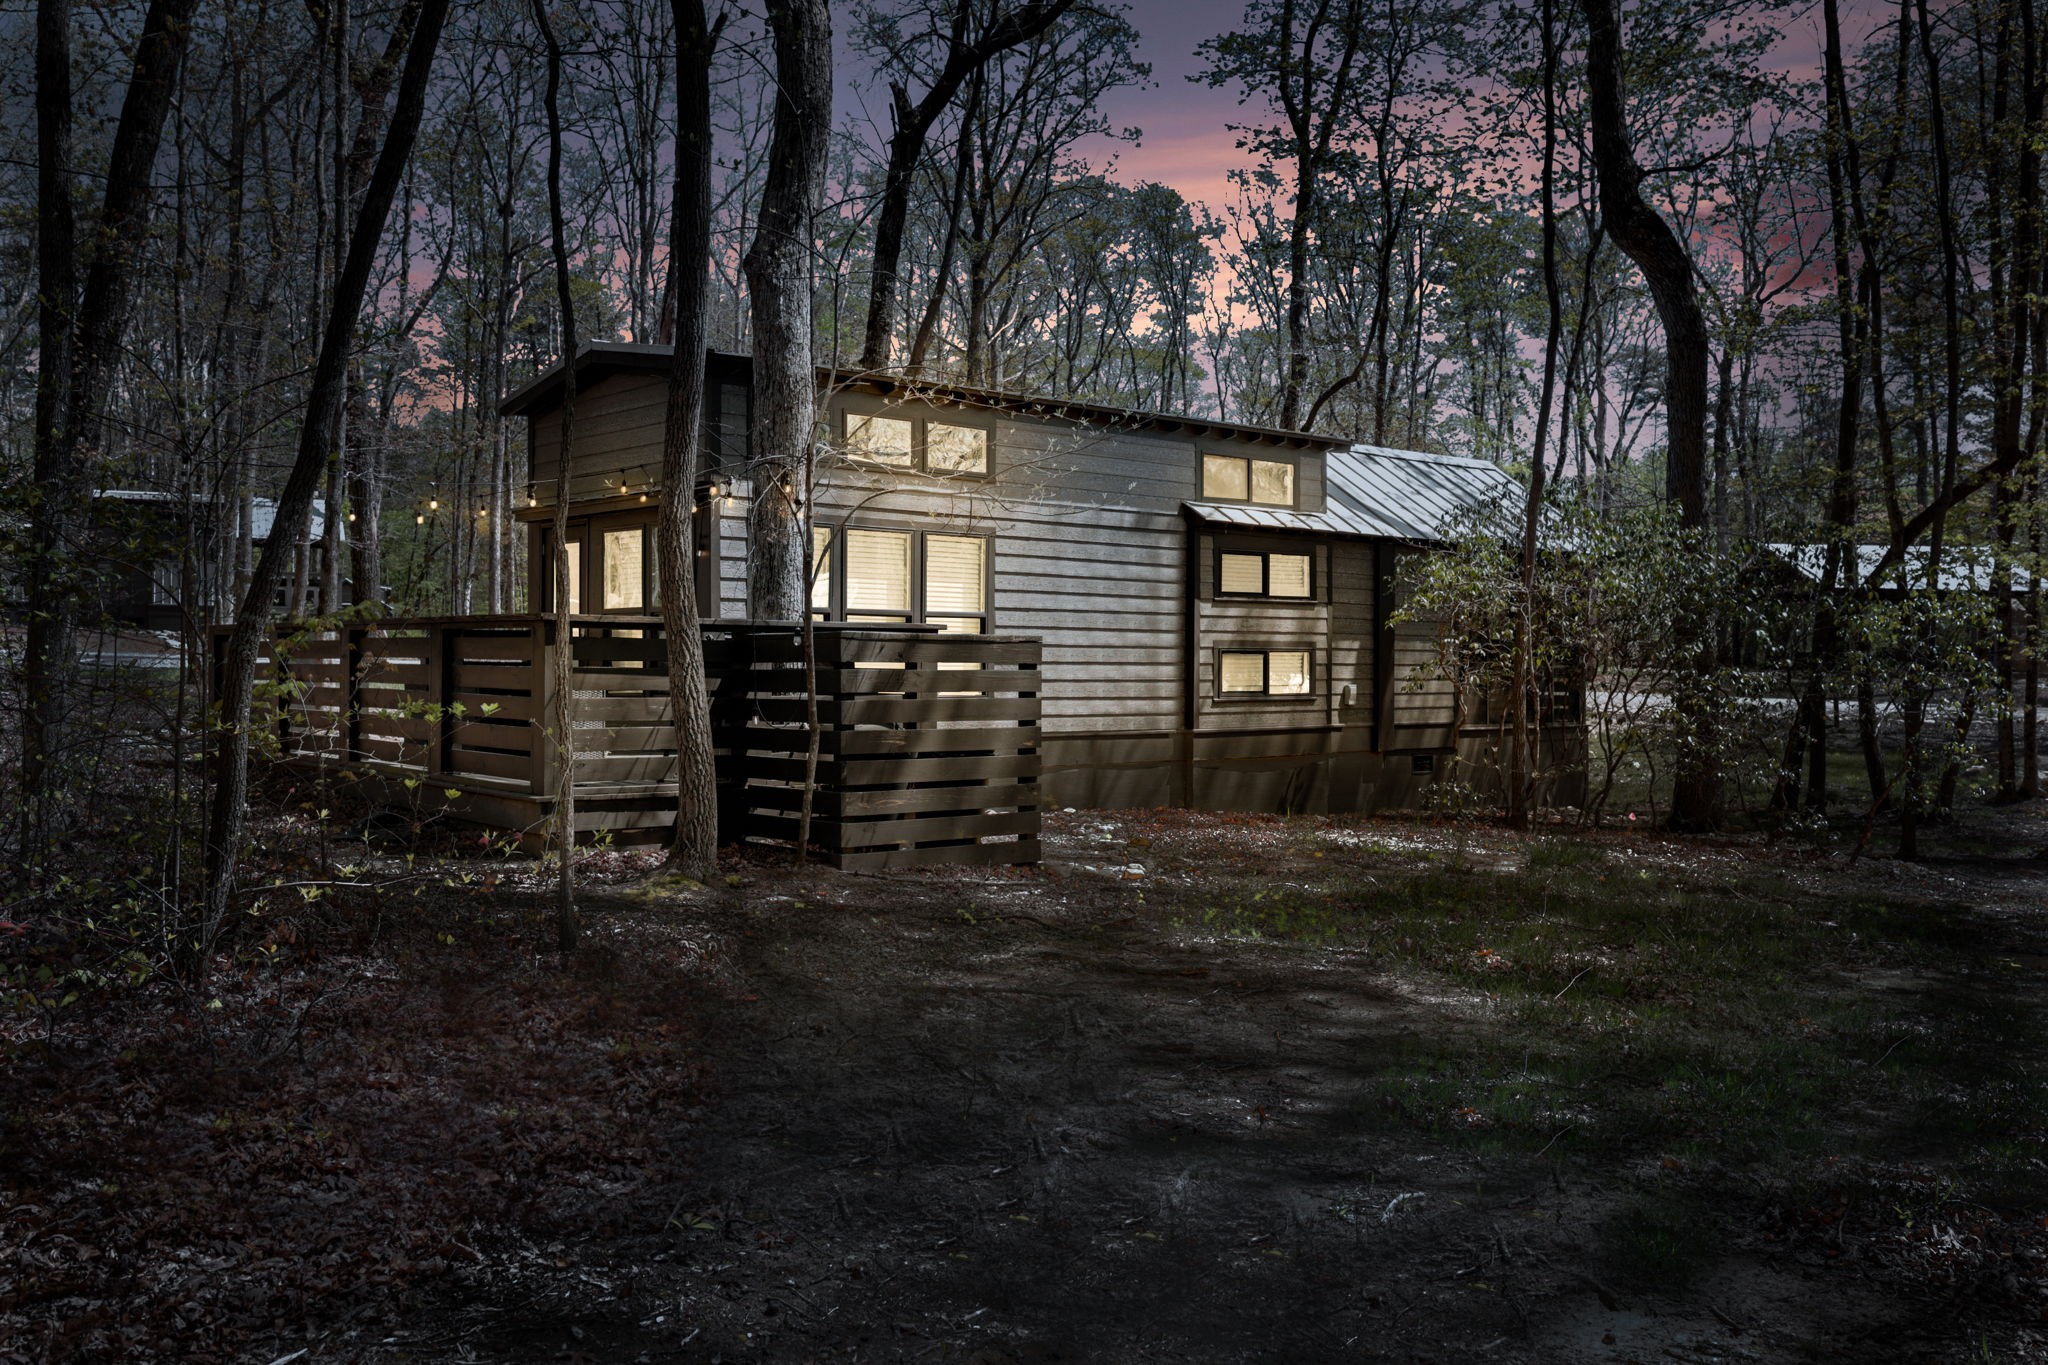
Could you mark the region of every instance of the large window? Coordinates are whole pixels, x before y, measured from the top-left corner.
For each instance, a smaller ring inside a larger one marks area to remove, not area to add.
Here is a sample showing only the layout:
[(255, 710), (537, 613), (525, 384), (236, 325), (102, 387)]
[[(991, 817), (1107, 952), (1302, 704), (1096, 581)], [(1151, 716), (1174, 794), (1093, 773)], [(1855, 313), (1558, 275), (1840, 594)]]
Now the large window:
[(906, 469), (919, 469), (937, 475), (986, 475), (990, 469), (990, 430), (972, 421), (901, 413), (883, 414), (847, 413), (844, 418), (843, 439), (847, 454), (857, 460)]
[(812, 607), (815, 614), (855, 622), (923, 622), (957, 632), (986, 633), (989, 622), (989, 541), (986, 537), (852, 527), (837, 531), (820, 526), (813, 531), (814, 569)]
[(1295, 466), (1292, 462), (1213, 454), (1203, 454), (1202, 495), (1206, 501), (1247, 501), (1261, 505), (1291, 506), (1295, 504)]
[(1312, 555), (1305, 552), (1280, 552), (1221, 550), (1217, 557), (1216, 592), (1225, 596), (1258, 596), (1307, 600), (1314, 594)]
[(1216, 671), (1216, 694), (1224, 699), (1272, 696), (1306, 696), (1312, 693), (1312, 652), (1307, 650), (1223, 650), (1218, 652)]

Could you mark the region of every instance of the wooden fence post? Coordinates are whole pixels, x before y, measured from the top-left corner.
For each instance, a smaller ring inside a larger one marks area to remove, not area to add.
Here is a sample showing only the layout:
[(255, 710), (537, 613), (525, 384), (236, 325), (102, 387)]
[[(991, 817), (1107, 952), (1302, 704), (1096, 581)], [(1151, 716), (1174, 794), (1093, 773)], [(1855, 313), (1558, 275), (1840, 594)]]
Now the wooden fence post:
[(342, 704), (343, 747), (348, 762), (357, 762), (363, 758), (361, 708), (362, 657), (366, 632), (363, 628), (351, 627), (344, 630), (344, 684)]
[(531, 763), (529, 778), (530, 789), (537, 796), (551, 797), (557, 794), (559, 767), (556, 744), (549, 729), (549, 718), (552, 714), (553, 670), (550, 654), (553, 637), (553, 623), (545, 617), (538, 617), (530, 624), (530, 640), (535, 676), (532, 694), (536, 712), (529, 722), (532, 732)]

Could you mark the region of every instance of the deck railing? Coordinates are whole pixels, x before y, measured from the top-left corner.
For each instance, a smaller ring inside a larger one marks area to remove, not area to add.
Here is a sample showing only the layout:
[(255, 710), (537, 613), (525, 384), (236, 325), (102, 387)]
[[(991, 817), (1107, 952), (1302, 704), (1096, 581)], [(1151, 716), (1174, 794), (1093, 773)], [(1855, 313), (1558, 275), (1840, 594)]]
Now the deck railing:
[[(795, 837), (809, 760), (809, 684), (817, 693), (818, 744), (811, 841), (842, 867), (1037, 860), (1038, 641), (940, 632), (928, 627), (819, 625), (814, 632), (814, 670), (807, 684), (800, 633), (786, 624), (711, 622), (704, 627), (723, 840)], [(395, 619), (323, 630), (282, 629), (263, 658), (274, 682), (263, 700), (281, 759), (397, 780), (415, 802), (421, 793), (458, 815), (536, 838), (551, 817), (563, 770), (550, 702), (557, 623), (540, 615)], [(674, 817), (676, 734), (669, 698), (664, 627), (658, 617), (603, 615), (572, 619), (575, 769), (579, 836), (605, 831), (620, 840), (662, 838)]]

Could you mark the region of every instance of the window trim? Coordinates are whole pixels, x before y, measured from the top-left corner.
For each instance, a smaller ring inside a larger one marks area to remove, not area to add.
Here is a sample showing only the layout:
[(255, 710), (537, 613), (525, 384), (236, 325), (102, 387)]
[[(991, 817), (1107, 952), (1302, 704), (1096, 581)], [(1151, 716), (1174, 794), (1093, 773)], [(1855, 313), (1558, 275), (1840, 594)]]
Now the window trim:
[[(1297, 458), (1276, 458), (1270, 454), (1242, 454), (1226, 450), (1198, 449), (1197, 479), (1202, 502), (1291, 509), (1299, 509), (1301, 502), (1301, 460)], [(1238, 498), (1211, 495), (1208, 490), (1206, 474), (1206, 460), (1213, 458), (1239, 461), (1244, 465), (1246, 497)], [(1252, 465), (1258, 462), (1287, 466), (1291, 471), (1290, 483), (1291, 498), (1284, 502), (1260, 500), (1251, 495), (1254, 488)]]
[[(995, 475), (995, 421), (963, 412), (957, 416), (949, 409), (930, 413), (911, 409), (854, 405), (840, 408), (834, 427), (841, 452), (848, 461), (861, 469), (920, 474), (934, 479), (985, 481)], [(871, 458), (853, 449), (850, 438), (851, 421), (862, 418), (879, 418), (908, 422), (911, 427), (910, 463), (900, 464)], [(984, 467), (980, 470), (932, 469), (929, 458), (929, 428), (932, 424), (981, 431), (984, 436)]]
[(968, 531), (835, 522), (813, 525), (811, 532), (826, 531), (829, 535), (821, 574), (827, 577), (827, 606), (810, 606), (812, 619), (847, 623), (846, 591), (847, 587), (846, 552), (849, 532), (877, 532), (911, 537), (910, 611), (906, 613), (861, 612), (861, 616), (889, 616), (891, 620), (864, 623), (885, 627), (891, 624), (928, 624), (930, 614), (927, 604), (929, 538), (974, 539), (982, 542), (982, 612), (941, 611), (935, 614), (946, 621), (979, 619), (981, 635), (995, 632), (995, 536)]
[[(656, 538), (659, 511), (651, 504), (644, 508), (621, 509), (572, 517), (569, 524), (569, 541), (581, 546), (577, 590), (581, 605), (577, 616), (646, 616), (658, 614), (659, 565)], [(637, 529), (642, 533), (641, 608), (602, 609), (604, 537), (609, 532)], [(553, 613), (553, 523), (549, 521), (533, 523), (535, 534), (530, 542), (529, 601), (539, 601), (542, 613)]]
[[(1317, 702), (1323, 695), (1318, 687), (1317, 650), (1311, 645), (1282, 644), (1253, 646), (1213, 646), (1211, 696), (1212, 704), (1265, 703), (1276, 701), (1288, 704), (1303, 705)], [(1261, 659), (1262, 688), (1258, 691), (1225, 691), (1222, 686), (1223, 674), (1223, 658), (1227, 655), (1254, 655)], [(1303, 692), (1276, 693), (1271, 690), (1271, 656), (1280, 653), (1305, 655), (1308, 689)]]
[[(1267, 600), (1290, 603), (1313, 603), (1321, 601), (1317, 546), (1299, 549), (1244, 548), (1218, 538), (1214, 541), (1212, 571), (1212, 598), (1229, 601)], [(1308, 591), (1303, 595), (1277, 594), (1272, 591), (1271, 558), (1276, 555), (1307, 558), (1308, 562)], [(1260, 558), (1261, 589), (1256, 592), (1226, 591), (1223, 586), (1222, 560), (1225, 554)]]

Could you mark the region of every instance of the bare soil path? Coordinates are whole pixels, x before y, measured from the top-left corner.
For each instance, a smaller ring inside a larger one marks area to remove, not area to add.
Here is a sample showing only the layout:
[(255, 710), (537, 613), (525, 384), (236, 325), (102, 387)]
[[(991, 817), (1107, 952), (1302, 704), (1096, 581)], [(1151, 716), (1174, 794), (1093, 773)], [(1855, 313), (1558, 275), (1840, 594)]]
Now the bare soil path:
[[(1402, 1097), (1471, 1048), (1513, 1040), (1514, 1009), (1452, 977), (1391, 971), (1377, 942), (1221, 932), (1193, 913), (1218, 875), (1278, 891), (1344, 876), (1381, 882), (1451, 861), (1478, 891), (1529, 862), (1529, 841), (1408, 826), (1242, 823), (1225, 818), (1082, 815), (1056, 819), (1047, 873), (860, 878), (810, 870), (750, 871), (724, 887), (682, 896), (612, 895), (592, 907), (593, 922), (624, 949), (645, 932), (695, 943), (706, 967), (704, 1048), (716, 1089), (673, 1188), (646, 1191), (645, 1231), (544, 1248), (501, 1249), (470, 1274), (457, 1311), (371, 1351), (392, 1358), (656, 1360), (1362, 1360), (1619, 1361), (2048, 1359), (2040, 1243), (2009, 1231), (2048, 1213), (2048, 1179), (2028, 1180), (2025, 1152), (1992, 1228), (1953, 1218), (1942, 1234), (2005, 1250), (1914, 1269), (1927, 1239), (1859, 1222), (1871, 1200), (1815, 1207), (1810, 1187), (1745, 1165), (1586, 1147), (1569, 1116), (1552, 1140), (1463, 1141), (1457, 1115), (1413, 1117)], [(1996, 835), (1993, 848), (1910, 869), (1766, 851), (1635, 842), (1613, 853), (1713, 887), (1766, 862), (1784, 886), (1971, 908), (2001, 966), (1977, 980), (1867, 963), (1854, 985), (1927, 1004), (1933, 988), (2003, 993), (2010, 1010), (2038, 1017), (2048, 971), (2032, 915), (2048, 904), (2048, 866), (2022, 845), (2032, 828)], [(1622, 1073), (1599, 1085), (1656, 1088), (1667, 1081)], [(1881, 1105), (1855, 1122), (1870, 1130), (1899, 1120)]]

